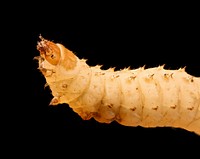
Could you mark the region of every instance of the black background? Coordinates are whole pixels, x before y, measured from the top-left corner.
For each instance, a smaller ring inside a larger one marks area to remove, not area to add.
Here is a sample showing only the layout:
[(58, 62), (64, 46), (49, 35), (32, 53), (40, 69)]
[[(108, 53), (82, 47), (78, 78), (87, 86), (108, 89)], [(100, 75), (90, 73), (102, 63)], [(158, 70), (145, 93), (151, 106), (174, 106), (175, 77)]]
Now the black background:
[[(29, 70), (24, 73), (31, 76), (30, 80), (28, 84), (24, 84), (28, 90), (25, 94), (32, 98), (25, 104), (26, 118), (22, 120), (29, 121), (25, 133), (27, 136), (28, 144), (33, 143), (37, 145), (35, 148), (37, 153), (38, 147), (48, 154), (55, 152), (59, 154), (59, 149), (61, 154), (69, 153), (74, 150), (73, 155), (78, 155), (81, 150), (85, 150), (81, 155), (87, 157), (92, 155), (106, 157), (107, 154), (121, 154), (134, 156), (138, 153), (141, 157), (148, 151), (147, 155), (156, 157), (160, 151), (164, 155), (161, 156), (178, 154), (179, 155), (188, 153), (192, 155), (199, 154), (196, 149), (200, 149), (200, 137), (193, 133), (185, 130), (172, 128), (156, 128), (126, 127), (114, 122), (110, 124), (99, 123), (92, 119), (85, 122), (64, 103), (54, 107), (48, 105), (52, 97), (49, 88), (44, 88), (45, 82), (44, 78), (37, 68), (37, 61), (32, 59), (40, 54), (36, 49), (37, 42), (40, 34), (47, 39), (63, 45), (74, 52), (80, 58), (88, 59), (87, 63), (90, 65), (103, 65), (103, 70), (113, 66), (117, 69), (122, 69), (129, 66), (133, 69), (143, 66), (150, 67), (154, 67), (165, 64), (165, 69), (178, 69), (186, 66), (186, 71), (193, 76), (200, 76), (199, 53), (199, 28), (197, 12), (194, 6), (169, 5), (170, 6), (161, 5), (157, 8), (153, 3), (151, 7), (147, 4), (138, 5), (106, 4), (102, 5), (98, 4), (90, 4), (71, 5), (67, 3), (52, 4), (51, 7), (39, 4), (34, 7), (33, 11), (26, 20), (26, 25), (23, 26), (26, 38), (23, 42), (27, 43), (28, 49), (24, 55)], [(142, 153), (138, 152), (142, 149)]]

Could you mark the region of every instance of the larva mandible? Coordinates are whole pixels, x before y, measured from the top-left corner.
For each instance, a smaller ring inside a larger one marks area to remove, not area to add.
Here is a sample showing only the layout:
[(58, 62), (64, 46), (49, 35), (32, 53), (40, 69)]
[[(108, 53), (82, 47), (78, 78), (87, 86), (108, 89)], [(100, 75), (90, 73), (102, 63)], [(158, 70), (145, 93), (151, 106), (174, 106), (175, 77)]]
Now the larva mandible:
[(112, 121), (116, 121), (121, 124), (127, 126), (158, 127), (162, 127), (166, 126), (170, 127), (181, 128), (195, 133), (200, 135), (200, 78), (187, 74), (184, 68), (174, 70), (164, 69), (164, 66), (150, 68), (126, 69), (116, 71), (113, 69), (102, 70), (100, 66), (89, 66), (84, 59), (80, 59), (71, 51), (66, 48), (61, 44), (47, 40), (40, 36), (40, 40), (37, 45), (37, 49), (41, 55), (37, 57), (39, 65), (39, 69), (45, 77), (47, 84), (52, 92), (53, 98), (50, 103), (50, 105), (57, 105), (63, 103), (67, 103), (82, 119), (87, 120), (92, 118), (101, 123), (111, 123)]

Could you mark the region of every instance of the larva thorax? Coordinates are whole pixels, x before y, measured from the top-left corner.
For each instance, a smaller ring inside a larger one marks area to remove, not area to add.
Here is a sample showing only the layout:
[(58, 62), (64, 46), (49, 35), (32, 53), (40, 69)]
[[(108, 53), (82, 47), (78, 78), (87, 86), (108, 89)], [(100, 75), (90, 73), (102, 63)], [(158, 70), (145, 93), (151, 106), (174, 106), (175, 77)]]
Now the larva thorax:
[(100, 66), (88, 66), (85, 59), (80, 59), (69, 50), (62, 45), (53, 43), (41, 38), (41, 42), (39, 42), (37, 47), (40, 52), (39, 63), (39, 68), (45, 77), (48, 84), (52, 92), (53, 98), (50, 104), (55, 105), (62, 103), (66, 103), (85, 120), (87, 120), (93, 117), (98, 121), (104, 123), (109, 123), (113, 121), (116, 121), (123, 125), (132, 126), (154, 127), (159, 126), (179, 127), (200, 134), (200, 79), (186, 73), (185, 68), (174, 70), (167, 70), (162, 66), (151, 68), (125, 69), (116, 71), (111, 68), (107, 70), (102, 70)]
[[(38, 43), (38, 47), (37, 47), (40, 52), (39, 63), (39, 68), (45, 77), (47, 82), (47, 84), (50, 88), (54, 97), (51, 102), (50, 104), (52, 105), (56, 105), (60, 103), (69, 103), (70, 101), (75, 99), (81, 95), (87, 86), (89, 82), (89, 80), (88, 76), (90, 76), (91, 72), (88, 65), (86, 65), (85, 60), (80, 60), (70, 51), (60, 44), (55, 44), (42, 38), (41, 42)], [(60, 54), (59, 59), (54, 59), (54, 57), (58, 57), (58, 54)], [(51, 59), (49, 58), (45, 58), (50, 54)], [(47, 49), (43, 49), (47, 47), (51, 47)], [(57, 60), (56, 65), (54, 60)], [(86, 71), (85, 72), (81, 71), (82, 69)], [(44, 52), (44, 50), (47, 50), (47, 52)], [(51, 50), (49, 54), (48, 50)]]

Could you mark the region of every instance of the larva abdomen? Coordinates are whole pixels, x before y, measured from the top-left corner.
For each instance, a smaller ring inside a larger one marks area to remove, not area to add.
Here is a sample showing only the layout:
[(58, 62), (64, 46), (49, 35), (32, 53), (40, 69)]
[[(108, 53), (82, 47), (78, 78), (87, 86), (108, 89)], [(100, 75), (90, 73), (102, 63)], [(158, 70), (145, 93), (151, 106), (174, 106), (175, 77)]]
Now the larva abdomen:
[(137, 105), (142, 105), (142, 107), (135, 107), (134, 111), (138, 108), (142, 108), (141, 122), (139, 125), (147, 127), (163, 126), (167, 126), (180, 127), (187, 128), (194, 120), (199, 118), (197, 114), (199, 106), (199, 90), (197, 84), (200, 81), (195, 78), (195, 79), (186, 73), (185, 73), (184, 69), (177, 70), (171, 71), (173, 70), (166, 70), (161, 67), (153, 68), (144, 70), (139, 74), (135, 78), (138, 84), (137, 84), (136, 88), (138, 88), (141, 99), (136, 100), (143, 102)]
[[(198, 80), (185, 73), (184, 69), (176, 70), (166, 70), (162, 67), (157, 67), (157, 68), (130, 70), (119, 72), (120, 71), (112, 72), (107, 72), (102, 70), (101, 74), (99, 76), (105, 77), (105, 83), (101, 82), (105, 90), (104, 93), (104, 97), (101, 98), (101, 103), (95, 113), (99, 115), (93, 117), (100, 122), (110, 122), (115, 120), (122, 124), (131, 126), (136, 125), (140, 125), (146, 127), (166, 126), (187, 128), (196, 118), (198, 119), (197, 113), (199, 104), (199, 93), (197, 85)], [(92, 81), (92, 83), (96, 83), (96, 81)]]
[(45, 77), (54, 97), (50, 104), (52, 105), (56, 105), (60, 103), (66, 103), (85, 120), (93, 118), (102, 123), (108, 123), (115, 121), (123, 125), (130, 126), (157, 127), (157, 126), (161, 127), (165, 126), (182, 128), (200, 134), (200, 78), (192, 76), (186, 73), (184, 68), (177, 70), (167, 70), (162, 66), (151, 68), (125, 69), (117, 71), (114, 71), (114, 69), (102, 70), (100, 66), (88, 66), (86, 60), (80, 59), (69, 50), (60, 44), (56, 44), (42, 38), (40, 42), (39, 42), (37, 47), (40, 52), (39, 63), (39, 68)]

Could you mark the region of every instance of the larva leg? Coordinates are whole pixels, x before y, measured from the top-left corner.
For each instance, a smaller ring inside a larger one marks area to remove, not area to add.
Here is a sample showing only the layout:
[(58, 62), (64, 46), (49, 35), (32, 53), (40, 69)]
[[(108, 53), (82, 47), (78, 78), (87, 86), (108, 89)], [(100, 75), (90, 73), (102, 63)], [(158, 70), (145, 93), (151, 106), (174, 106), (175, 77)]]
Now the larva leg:
[(151, 68), (126, 69), (118, 71), (114, 71), (114, 69), (102, 70), (100, 66), (89, 66), (84, 59), (80, 59), (72, 52), (60, 44), (57, 44), (40, 37), (41, 41), (38, 43), (37, 48), (41, 55), (37, 58), (39, 63), (39, 68), (45, 78), (47, 83), (51, 90), (54, 97), (50, 103), (50, 104), (55, 105), (62, 103), (67, 103), (73, 110), (75, 112), (85, 120), (93, 118), (102, 123), (108, 123), (115, 121), (123, 125), (130, 126), (157, 127), (157, 126), (162, 127), (166, 126), (171, 127), (177, 127), (200, 134), (200, 78), (191, 76), (185, 72), (185, 69), (173, 70), (167, 70), (162, 66)]

